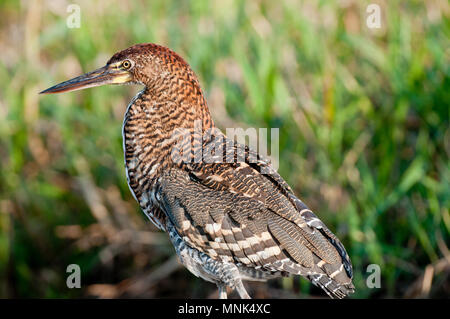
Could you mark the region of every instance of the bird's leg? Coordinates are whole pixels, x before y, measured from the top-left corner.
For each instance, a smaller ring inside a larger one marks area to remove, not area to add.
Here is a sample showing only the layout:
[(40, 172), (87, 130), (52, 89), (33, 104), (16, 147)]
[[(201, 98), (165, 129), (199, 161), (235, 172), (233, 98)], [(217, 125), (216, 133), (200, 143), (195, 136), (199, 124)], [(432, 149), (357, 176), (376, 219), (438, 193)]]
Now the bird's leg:
[(227, 299), (227, 294), (226, 285), (220, 284), (218, 284), (219, 295), (219, 299)]
[(236, 284), (236, 289), (241, 299), (251, 299), (251, 298), (247, 292), (241, 280), (239, 280)]

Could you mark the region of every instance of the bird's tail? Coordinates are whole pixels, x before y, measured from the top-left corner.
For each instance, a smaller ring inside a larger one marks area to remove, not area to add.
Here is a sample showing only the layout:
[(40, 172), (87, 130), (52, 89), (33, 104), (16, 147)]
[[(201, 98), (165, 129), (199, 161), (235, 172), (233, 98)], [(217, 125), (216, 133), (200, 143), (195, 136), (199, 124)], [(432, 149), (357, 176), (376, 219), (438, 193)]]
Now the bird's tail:
[(345, 283), (340, 282), (330, 277), (330, 274), (314, 274), (306, 277), (314, 284), (319, 287), (325, 291), (331, 298), (341, 299), (354, 292), (354, 286), (350, 280)]

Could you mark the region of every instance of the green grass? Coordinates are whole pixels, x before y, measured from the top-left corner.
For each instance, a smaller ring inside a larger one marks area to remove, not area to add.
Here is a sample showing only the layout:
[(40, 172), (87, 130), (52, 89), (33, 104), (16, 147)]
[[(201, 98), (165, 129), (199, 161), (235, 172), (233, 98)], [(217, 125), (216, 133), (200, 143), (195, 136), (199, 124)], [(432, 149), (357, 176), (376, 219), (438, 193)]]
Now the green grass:
[[(81, 29), (66, 28), (66, 9), (64, 5), (32, 3), (26, 7), (15, 1), (3, 1), (0, 5), (0, 41), (2, 49), (0, 60), (0, 231), (0, 297), (74, 297), (98, 295), (95, 284), (105, 284), (100, 290), (115, 296), (182, 297), (192, 292), (193, 297), (208, 297), (216, 288), (195, 278), (185, 270), (179, 269), (134, 293), (117, 284), (127, 279), (151, 273), (174, 253), (166, 237), (160, 234), (144, 218), (127, 187), (123, 163), (121, 128), (123, 111), (138, 87), (105, 87), (55, 96), (38, 96), (38, 92), (52, 85), (103, 65), (113, 53), (139, 42), (153, 42), (168, 46), (183, 56), (199, 76), (216, 123), (221, 127), (280, 127), (279, 171), (297, 193), (344, 242), (355, 269), (356, 298), (381, 298), (418, 296), (425, 267), (434, 267), (434, 280), (422, 296), (448, 297), (449, 264), (445, 262), (450, 241), (450, 114), (450, 10), (447, 2), (384, 1), (382, 7), (382, 29), (370, 31), (365, 24), (367, 1), (352, 1), (345, 7), (333, 2), (273, 1), (207, 1), (97, 2), (81, 3)], [(281, 287), (299, 297), (322, 294), (304, 280), (286, 279), (269, 283), (270, 291), (259, 285), (254, 288), (260, 296), (270, 296)], [(73, 262), (82, 267), (82, 290), (67, 290), (65, 268)], [(380, 264), (382, 272), (381, 289), (366, 288), (367, 266), (373, 263)]]

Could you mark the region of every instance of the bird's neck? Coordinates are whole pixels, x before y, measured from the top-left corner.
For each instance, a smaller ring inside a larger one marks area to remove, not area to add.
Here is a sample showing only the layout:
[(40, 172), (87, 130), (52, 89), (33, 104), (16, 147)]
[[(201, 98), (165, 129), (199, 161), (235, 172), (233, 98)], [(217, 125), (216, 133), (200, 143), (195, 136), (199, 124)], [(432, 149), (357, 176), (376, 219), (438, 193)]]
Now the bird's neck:
[(214, 123), (208, 108), (207, 103), (196, 77), (189, 72), (186, 77), (178, 76), (175, 80), (171, 78), (164, 78), (155, 83), (146, 87), (138, 99), (146, 109), (145, 111), (152, 115), (154, 121), (161, 121), (161, 128), (165, 131), (172, 133), (173, 128), (193, 129), (194, 127), (198, 127), (199, 120), (204, 131), (214, 127)]
[(135, 193), (139, 198), (142, 188), (138, 179), (145, 176), (150, 180), (166, 167), (174, 164), (173, 155), (173, 149), (180, 145), (180, 133), (190, 136), (189, 141), (195, 141), (195, 137), (215, 127), (200, 88), (187, 87), (184, 96), (172, 92), (162, 91), (146, 87), (130, 102), (125, 115), (123, 130), (125, 161), (129, 176), (129, 182)]

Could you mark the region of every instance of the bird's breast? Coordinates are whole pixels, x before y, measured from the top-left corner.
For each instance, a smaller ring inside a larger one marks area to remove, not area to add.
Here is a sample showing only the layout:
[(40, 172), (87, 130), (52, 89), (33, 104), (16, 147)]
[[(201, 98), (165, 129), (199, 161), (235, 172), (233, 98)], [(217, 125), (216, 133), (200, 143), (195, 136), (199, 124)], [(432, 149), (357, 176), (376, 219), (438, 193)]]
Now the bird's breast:
[(157, 197), (156, 193), (158, 176), (167, 164), (167, 152), (164, 148), (167, 138), (161, 133), (162, 131), (154, 117), (149, 113), (151, 100), (145, 96), (145, 90), (138, 93), (133, 99), (128, 106), (125, 115), (122, 129), (124, 157), (127, 180), (130, 189), (132, 193), (144, 212), (155, 225), (159, 228), (164, 229), (160, 214), (156, 210), (156, 205)]

